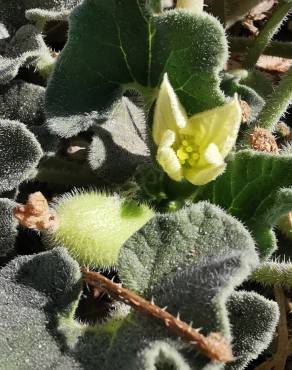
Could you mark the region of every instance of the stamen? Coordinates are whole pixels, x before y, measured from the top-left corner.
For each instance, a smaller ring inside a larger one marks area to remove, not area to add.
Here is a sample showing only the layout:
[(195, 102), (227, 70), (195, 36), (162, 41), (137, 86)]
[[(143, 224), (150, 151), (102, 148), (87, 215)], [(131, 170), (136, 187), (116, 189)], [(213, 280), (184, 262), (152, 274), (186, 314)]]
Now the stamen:
[[(183, 139), (179, 148), (177, 149), (176, 154), (179, 160), (182, 165), (186, 165), (187, 167), (194, 166), (200, 157), (199, 152), (198, 154), (199, 147), (196, 143), (193, 137), (192, 136), (189, 140)], [(183, 134), (182, 138), (185, 136)]]
[(177, 156), (181, 163), (188, 159), (189, 157), (188, 152), (187, 154), (183, 147), (180, 147), (177, 151)]

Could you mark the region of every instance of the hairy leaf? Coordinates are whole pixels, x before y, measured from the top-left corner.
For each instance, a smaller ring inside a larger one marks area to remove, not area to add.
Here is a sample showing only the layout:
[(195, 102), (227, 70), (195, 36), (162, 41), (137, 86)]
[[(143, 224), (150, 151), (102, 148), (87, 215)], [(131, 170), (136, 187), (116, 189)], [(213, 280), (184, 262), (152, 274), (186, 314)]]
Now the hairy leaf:
[(0, 19), (4, 22), (11, 33), (13, 33), (22, 26), (29, 22), (25, 19), (26, 11), (32, 9), (28, 16), (28, 19), (33, 20), (38, 20), (42, 16), (44, 11), (46, 16), (45, 18), (58, 20), (61, 16), (65, 17), (72, 8), (78, 4), (81, 0), (23, 0), (20, 2), (17, 0), (0, 0)]
[(34, 135), (26, 129), (25, 125), (16, 121), (2, 120), (0, 119), (0, 193), (14, 189), (18, 185), (23, 181), (29, 178), (37, 165), (42, 155), (42, 150)]
[(0, 84), (6, 84), (16, 77), (20, 67), (33, 64), (46, 75), (47, 68), (49, 70), (54, 61), (47, 47), (39, 30), (35, 27), (31, 25), (27, 25), (20, 28), (8, 44), (7, 44), (4, 56), (0, 56)]
[(45, 88), (37, 85), (31, 84), (20, 80), (16, 80), (7, 85), (0, 86), (0, 117), (4, 119), (16, 120), (28, 125), (36, 125), (41, 124), (45, 121), (44, 112), (44, 100)]
[(42, 363), (47, 368), (53, 368), (57, 364), (59, 369), (63, 368), (70, 369), (77, 368), (74, 359), (63, 354), (61, 342), (56, 329), (59, 313), (65, 314), (64, 308), (68, 309), (73, 300), (78, 298), (80, 287), (78, 283), (80, 276), (78, 265), (68, 256), (64, 250), (58, 249), (51, 252), (47, 252), (33, 257), (29, 256), (19, 257), (2, 269), (0, 275), (0, 293), (1, 297), (0, 308), (1, 323), (0, 328), (0, 361), (2, 369), (28, 369), (39, 368)]
[(4, 24), (2, 23), (0, 23), (0, 40), (5, 39), (9, 37), (9, 34)]
[(292, 209), (292, 191), (290, 188), (292, 181), (292, 157), (289, 155), (274, 155), (266, 153), (246, 150), (238, 152), (230, 157), (226, 172), (215, 181), (200, 189), (196, 200), (207, 199), (220, 206), (247, 225), (256, 241), (261, 258), (265, 258), (271, 254), (276, 248), (276, 239), (272, 229), (281, 215), (285, 214)]
[(257, 70), (253, 70), (255, 71), (249, 71), (247, 77), (246, 77), (240, 82), (243, 84), (249, 87), (259, 95), (263, 98), (265, 99), (273, 93), (274, 89), (272, 81), (262, 72)]
[[(86, 0), (74, 10), (70, 18), (70, 29), (68, 42), (61, 54), (48, 87), (46, 103), (51, 130), (63, 137), (65, 129), (68, 137), (73, 127), (80, 130), (84, 129), (83, 121), (87, 117), (92, 120), (102, 118), (108, 114), (114, 101), (126, 90), (130, 88), (138, 89), (143, 95), (147, 104), (153, 102), (163, 75), (167, 71), (171, 83), (188, 113), (193, 114), (223, 104), (225, 98), (219, 87), (219, 72), (223, 67), (227, 57), (227, 45), (224, 32), (218, 21), (207, 14), (195, 15), (183, 10), (178, 10), (152, 15), (147, 0), (90, 0)], [(56, 126), (56, 119), (60, 122)]]
[[(166, 274), (161, 282), (153, 287), (149, 293), (153, 295), (155, 303), (162, 307), (167, 306), (167, 310), (175, 316), (179, 313), (181, 319), (187, 322), (192, 322), (193, 328), (201, 328), (205, 334), (215, 331), (220, 332), (230, 340), (229, 323), (225, 303), (227, 297), (233, 289), (234, 284), (238, 284), (244, 263), (239, 252), (232, 256), (227, 258), (211, 258), (207, 261), (201, 261), (183, 270)], [(127, 361), (130, 369), (155, 369), (154, 365), (159, 363), (162, 367), (172, 364), (175, 369), (180, 369), (180, 365), (194, 369), (203, 369), (208, 366), (217, 369), (222, 368), (221, 364), (213, 364), (204, 356), (199, 354), (196, 349), (175, 338), (164, 326), (154, 320), (150, 320), (138, 313), (133, 313), (130, 321), (120, 327), (119, 331), (115, 338), (114, 346), (108, 350), (108, 363), (114, 369), (118, 369), (119, 364), (125, 361), (113, 361), (109, 359), (125, 356), (127, 349), (122, 344), (125, 338), (136, 338), (127, 345), (135, 353), (139, 356), (128, 357)], [(162, 345), (163, 353), (158, 353)]]
[(232, 294), (227, 303), (227, 307), (229, 311), (232, 328), (233, 342), (233, 349), (236, 360), (235, 362), (226, 365), (226, 370), (240, 370), (245, 369), (248, 364), (251, 360), (256, 359), (261, 352), (268, 347), (273, 337), (279, 317), (279, 309), (277, 304), (273, 301), (268, 300), (259, 294), (252, 292), (239, 291)]
[(245, 101), (251, 109), (251, 113), (247, 123), (251, 123), (255, 120), (262, 109), (265, 103), (263, 98), (259, 95), (251, 88), (240, 83), (240, 79), (227, 73), (226, 73), (221, 83), (221, 87), (224, 92), (227, 96), (233, 97), (236, 92), (240, 99)]
[(144, 115), (142, 109), (139, 108), (127, 98), (123, 97), (116, 105), (111, 115), (108, 120), (96, 127), (96, 131), (89, 152), (89, 163), (91, 168), (95, 170), (98, 176), (109, 182), (119, 183), (123, 182), (133, 174), (137, 166), (145, 161), (149, 160), (149, 155), (147, 147), (145, 143), (146, 139), (145, 135), (146, 129), (146, 124)]
[(17, 233), (16, 227), (17, 225), (12, 212), (14, 207), (15, 207), (16, 203), (8, 199), (0, 199), (0, 257), (5, 256), (13, 251)]
[(206, 258), (225, 256), (234, 251), (241, 251), (246, 259), (245, 264), (248, 270), (257, 263), (257, 257), (254, 248), (254, 244), (249, 234), (242, 225), (233, 218), (209, 203), (202, 202), (173, 213), (159, 215), (148, 223), (125, 243), (120, 252), (118, 267), (121, 278), (130, 289), (146, 294), (150, 287), (163, 281), (165, 275), (192, 264), (201, 259)]
[[(156, 367), (180, 369), (222, 369), (221, 364), (211, 362), (204, 356), (198, 354), (194, 347), (181, 341), (158, 321), (136, 312), (124, 313), (118, 317), (115, 315), (105, 322), (94, 327), (79, 324), (73, 319), (75, 303), (80, 293), (79, 276), (79, 267), (67, 256), (66, 251), (60, 248), (34, 256), (18, 258), (2, 270), (0, 276), (0, 291), (3, 297), (0, 304), (0, 316), (6, 324), (0, 343), (1, 362), (15, 369), (21, 368), (20, 360), (37, 367), (42, 359), (51, 368), (57, 363), (60, 368), (88, 369), (101, 368), (105, 370), (148, 370)], [(137, 238), (132, 237), (122, 249), (130, 258), (134, 251), (149, 268), (150, 278), (136, 290), (149, 296), (153, 295), (158, 305), (168, 305), (168, 311), (175, 315), (180, 311), (181, 319), (187, 322), (193, 321), (194, 327), (203, 326), (203, 332), (208, 334), (212, 331), (219, 331), (230, 339), (230, 327), (226, 306), (226, 301), (236, 285), (240, 284), (257, 262), (257, 257), (252, 240), (246, 230), (235, 220), (217, 208), (202, 202), (174, 214), (157, 216), (157, 222), (150, 222), (137, 234)], [(121, 253), (119, 267), (123, 277), (126, 273), (121, 260), (124, 253)], [(131, 262), (137, 275), (141, 265)], [(246, 325), (243, 314), (241, 328), (244, 333)], [(246, 350), (243, 357), (248, 362), (250, 351)], [(147, 250), (145, 246), (146, 236), (151, 242)], [(181, 261), (177, 268), (170, 260)], [(156, 255), (150, 254), (150, 245)], [(222, 234), (214, 235), (223, 228)], [(177, 236), (172, 230), (178, 230)], [(125, 280), (125, 286), (131, 285)], [(134, 246), (130, 252), (129, 245)], [(153, 258), (157, 261), (154, 267)], [(11, 342), (8, 338), (15, 338)]]

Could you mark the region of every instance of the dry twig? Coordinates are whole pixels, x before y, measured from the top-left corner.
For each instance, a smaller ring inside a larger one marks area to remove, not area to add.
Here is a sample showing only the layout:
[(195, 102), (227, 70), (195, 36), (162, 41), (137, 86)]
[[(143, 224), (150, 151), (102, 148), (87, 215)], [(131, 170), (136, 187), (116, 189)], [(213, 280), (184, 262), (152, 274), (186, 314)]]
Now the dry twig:
[(15, 217), (21, 225), (31, 229), (33, 229), (41, 231), (45, 230), (49, 230), (54, 231), (58, 226), (57, 217), (56, 212), (50, 209), (47, 201), (41, 192), (37, 192), (30, 195), (25, 206), (20, 204), (15, 207), (13, 211)]
[(222, 362), (229, 362), (233, 360), (232, 352), (230, 345), (220, 333), (212, 333), (206, 337), (186, 323), (180, 320), (179, 317), (176, 318), (165, 310), (155, 305), (153, 301), (150, 302), (130, 291), (113, 282), (97, 272), (89, 272), (84, 269), (82, 269), (83, 276), (87, 284), (100, 288), (115, 299), (123, 302), (131, 306), (138, 311), (142, 313), (158, 319), (163, 322), (166, 327), (187, 342), (195, 345), (198, 350), (211, 359)]

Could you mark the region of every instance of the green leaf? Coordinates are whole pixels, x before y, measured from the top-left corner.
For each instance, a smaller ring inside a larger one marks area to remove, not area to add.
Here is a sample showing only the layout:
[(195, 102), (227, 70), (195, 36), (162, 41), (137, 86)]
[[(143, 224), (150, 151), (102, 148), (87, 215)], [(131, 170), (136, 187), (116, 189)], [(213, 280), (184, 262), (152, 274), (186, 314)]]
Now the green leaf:
[(0, 40), (5, 39), (9, 37), (9, 34), (4, 24), (2, 23), (0, 23)]
[(0, 199), (0, 257), (5, 256), (13, 251), (16, 239), (17, 234), (17, 230), (16, 228), (17, 224), (14, 217), (13, 213), (13, 209), (16, 205), (16, 203), (8, 199)]
[(223, 29), (217, 20), (207, 14), (193, 15), (188, 11), (178, 10), (152, 15), (145, 0), (91, 0), (86, 0), (74, 10), (70, 18), (70, 29), (68, 42), (60, 56), (48, 87), (46, 103), (50, 129), (63, 137), (65, 129), (70, 132), (76, 121), (72, 116), (79, 117), (79, 131), (85, 128), (82, 122), (89, 117), (94, 124), (94, 119), (105, 117), (111, 109), (111, 105), (126, 90), (130, 88), (138, 89), (144, 96), (148, 104), (154, 101), (163, 74), (167, 72), (171, 83), (189, 115), (224, 104), (224, 96), (219, 87), (220, 82), (219, 73), (227, 59), (227, 44)]
[(267, 258), (276, 248), (276, 239), (272, 230), (279, 217), (292, 209), (292, 191), (290, 188), (292, 181), (292, 157), (289, 155), (274, 155), (266, 153), (247, 150), (242, 151), (230, 156), (228, 163), (226, 172), (215, 181), (200, 189), (196, 200), (209, 200), (225, 209), (228, 212), (240, 220), (248, 227), (256, 241), (261, 258)]
[(221, 83), (221, 87), (224, 92), (227, 96), (233, 97), (236, 92), (240, 99), (248, 103), (248, 104), (251, 109), (251, 114), (249, 118), (247, 123), (251, 123), (255, 120), (262, 109), (265, 103), (262, 97), (251, 88), (247, 86), (243, 83), (240, 83), (240, 78), (239, 78), (227, 73), (225, 73)]
[(42, 367), (49, 368), (57, 364), (61, 368), (72, 369), (78, 364), (73, 359), (63, 354), (60, 337), (55, 327), (61, 313), (65, 315), (73, 300), (78, 298), (80, 290), (79, 280), (80, 274), (78, 265), (66, 255), (65, 250), (57, 249), (52, 252), (47, 252), (39, 255), (20, 257), (9, 263), (0, 273), (0, 292), (1, 296), (0, 309), (0, 361), (2, 369), (30, 369)]
[(39, 70), (43, 69), (45, 74), (46, 69), (53, 65), (54, 60), (50, 53), (50, 52), (43, 39), (41, 32), (35, 27), (31, 25), (27, 25), (20, 28), (6, 46), (4, 56), (0, 56), (0, 84), (7, 84), (16, 77), (20, 68), (24, 66), (33, 65)]
[[(153, 297), (156, 304), (161, 307), (167, 306), (167, 311), (176, 316), (179, 312), (181, 320), (192, 324), (193, 328), (202, 328), (202, 332), (207, 335), (212, 331), (221, 332), (226, 338), (230, 340), (230, 332), (228, 314), (225, 306), (226, 300), (232, 290), (241, 280), (238, 276), (243, 274), (245, 256), (240, 253), (234, 252), (232, 256), (219, 258), (215, 257), (198, 261), (193, 265), (175, 272), (166, 273), (163, 279), (148, 292)], [(211, 366), (217, 369), (221, 369), (221, 364), (213, 364), (204, 356), (198, 353), (195, 348), (179, 340), (168, 331), (165, 326), (153, 319), (148, 319), (137, 312), (131, 314), (131, 320), (121, 326), (115, 338), (115, 344), (108, 353), (108, 359), (121, 357), (121, 351), (122, 343), (128, 338), (133, 338), (128, 345), (132, 352), (139, 355), (128, 359), (128, 365), (130, 369), (155, 369), (154, 365), (158, 363), (165, 366), (171, 363), (175, 369), (179, 370), (181, 364), (192, 369), (204, 369)], [(118, 369), (117, 365), (111, 361), (112, 368)], [(164, 348), (163, 353), (159, 353), (160, 348)], [(118, 361), (122, 364), (126, 361)]]
[[(94, 327), (83, 325), (73, 319), (78, 298), (81, 290), (79, 267), (67, 254), (64, 249), (59, 248), (33, 256), (19, 257), (0, 271), (0, 317), (5, 326), (0, 326), (0, 363), (19, 370), (24, 363), (36, 368), (43, 362), (48, 368), (58, 364), (59, 368), (74, 369), (134, 370), (139, 369), (144, 370), (155, 369), (156, 365), (165, 368), (202, 370), (203, 369), (222, 369), (222, 364), (212, 363), (204, 356), (197, 353), (194, 346), (182, 342), (157, 320), (136, 312), (114, 315), (105, 322)], [(185, 209), (175, 214), (158, 216), (156, 223), (149, 223), (153, 230), (149, 227), (137, 233), (137, 238), (132, 237), (123, 249), (131, 258), (127, 245), (132, 244), (135, 252), (149, 269), (151, 278), (146, 281), (147, 295), (154, 296), (157, 304), (161, 306), (168, 305), (168, 311), (175, 315), (180, 311), (181, 319), (187, 322), (193, 321), (194, 328), (203, 326), (202, 332), (219, 331), (230, 340), (230, 326), (226, 306), (226, 302), (234, 287), (240, 284), (257, 262), (257, 257), (252, 239), (241, 224), (214, 206), (203, 203)], [(157, 264), (153, 262), (153, 256), (141, 242), (151, 238)], [(135, 262), (131, 266), (139, 273), (140, 265)], [(125, 275), (125, 270), (120, 260), (119, 270)], [(243, 316), (242, 329), (246, 326)], [(139, 290), (144, 290), (145, 283)], [(178, 229), (178, 234), (172, 231)], [(158, 242), (154, 243), (156, 237)]]
[(203, 202), (183, 209), (174, 213), (159, 215), (148, 223), (131, 237), (123, 246), (120, 252), (118, 263), (118, 270), (124, 284), (132, 290), (148, 295), (151, 287), (162, 282), (165, 276), (204, 258), (223, 257), (231, 254), (235, 251), (241, 251), (246, 259), (245, 264), (249, 271), (257, 262), (257, 256), (254, 249), (254, 243), (246, 229), (232, 217), (227, 215), (223, 211), (208, 203)]
[(90, 146), (88, 158), (90, 166), (96, 173), (101, 178), (110, 183), (123, 183), (133, 175), (137, 166), (149, 161), (149, 152), (146, 143), (146, 120), (142, 109), (137, 107), (133, 102), (124, 96), (120, 101), (117, 102), (109, 118), (96, 127), (92, 142)]
[(8, 84), (9, 85), (0, 86), (0, 117), (4, 119), (16, 120), (28, 125), (36, 125), (41, 124), (45, 121), (44, 112), (44, 100), (45, 88), (37, 85), (32, 84), (19, 80), (15, 80)]
[(18, 186), (23, 181), (31, 177), (42, 155), (42, 150), (34, 135), (26, 129), (26, 127), (21, 123), (16, 121), (2, 120), (0, 118), (0, 193), (11, 190)]
[[(33, 9), (29, 13), (27, 18), (33, 21), (38, 20), (39, 17), (43, 16), (43, 18), (51, 20), (58, 20), (63, 19), (67, 14), (68, 16), (68, 11), (78, 4), (81, 1), (75, 0), (23, 0), (20, 2), (17, 0), (0, 0), (0, 17), (1, 21), (5, 24), (9, 31), (13, 34), (15, 31), (28, 22), (26, 18), (26, 10)], [(44, 25), (44, 21), (42, 24)]]
[(270, 95), (273, 93), (274, 89), (272, 81), (262, 72), (257, 70), (253, 70), (255, 71), (249, 71), (247, 77), (242, 80), (241, 82), (252, 89), (263, 98), (266, 99)]
[(232, 363), (226, 365), (225, 370), (244, 370), (250, 361), (257, 358), (262, 351), (267, 348), (273, 337), (279, 317), (279, 309), (276, 302), (268, 300), (259, 294), (252, 292), (239, 291), (232, 294), (228, 301), (227, 305), (230, 315), (230, 319), (232, 328), (233, 342), (233, 349), (236, 360)]

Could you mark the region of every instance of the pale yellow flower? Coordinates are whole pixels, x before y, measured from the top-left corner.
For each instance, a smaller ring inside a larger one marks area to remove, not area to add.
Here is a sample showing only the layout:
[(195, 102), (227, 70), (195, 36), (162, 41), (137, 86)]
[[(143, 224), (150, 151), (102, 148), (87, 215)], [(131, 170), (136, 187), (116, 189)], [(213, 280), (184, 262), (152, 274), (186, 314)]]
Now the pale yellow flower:
[(182, 8), (190, 11), (191, 12), (195, 14), (199, 14), (203, 12), (204, 0), (177, 0), (176, 8)]
[(154, 141), (158, 147), (157, 152), (157, 161), (172, 180), (180, 181), (184, 178), (195, 185), (203, 185), (213, 180), (225, 171), (226, 165), (224, 159), (232, 149), (236, 141), (241, 121), (241, 110), (237, 96), (223, 106), (194, 115), (188, 118), (186, 113), (170, 83), (166, 73), (161, 85), (156, 104), (154, 115), (153, 130), (152, 132)]

